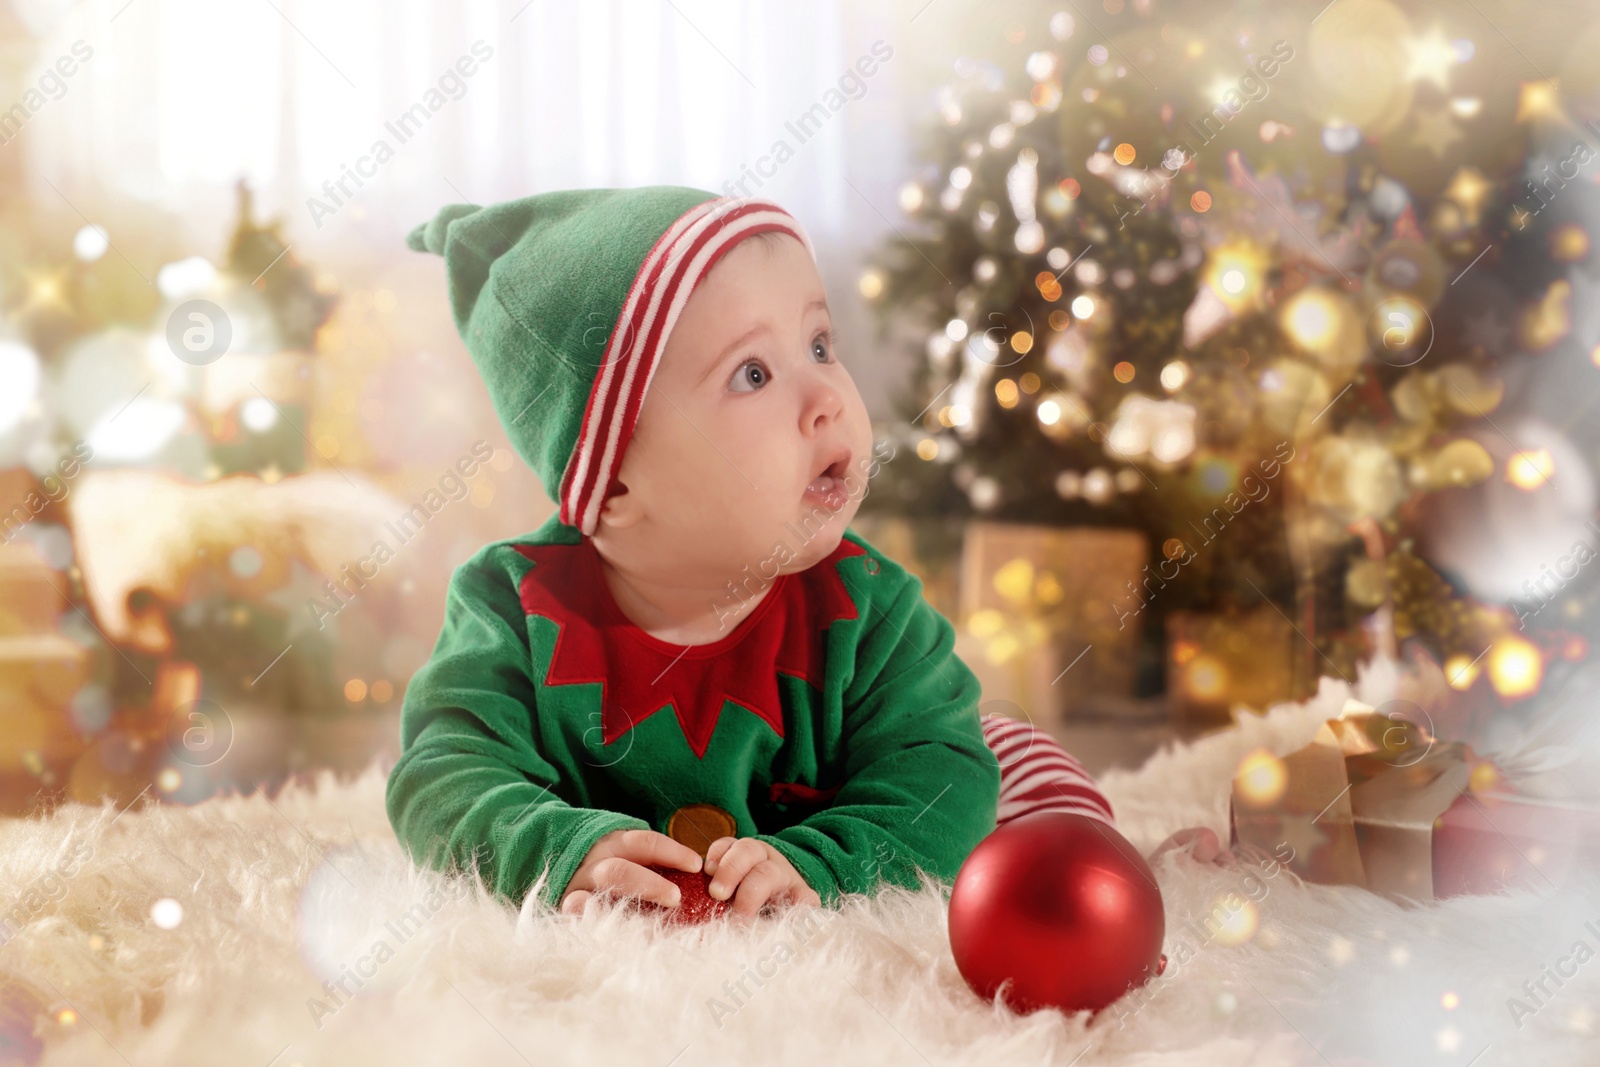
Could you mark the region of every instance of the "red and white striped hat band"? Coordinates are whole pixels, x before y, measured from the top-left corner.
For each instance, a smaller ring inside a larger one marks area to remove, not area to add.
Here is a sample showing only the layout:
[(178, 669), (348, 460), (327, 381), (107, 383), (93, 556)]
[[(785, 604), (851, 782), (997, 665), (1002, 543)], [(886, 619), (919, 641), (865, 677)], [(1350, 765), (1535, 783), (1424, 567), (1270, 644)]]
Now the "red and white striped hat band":
[(815, 263), (815, 250), (797, 220), (775, 202), (754, 198), (716, 197), (696, 205), (677, 219), (658, 240), (641, 265), (623, 305), (589, 395), (576, 446), (561, 485), (560, 522), (577, 527), (586, 536), (594, 534), (603, 501), (616, 476), (646, 394), (670, 334), (691, 292), (721, 257), (742, 239), (763, 231), (784, 232), (800, 240)]

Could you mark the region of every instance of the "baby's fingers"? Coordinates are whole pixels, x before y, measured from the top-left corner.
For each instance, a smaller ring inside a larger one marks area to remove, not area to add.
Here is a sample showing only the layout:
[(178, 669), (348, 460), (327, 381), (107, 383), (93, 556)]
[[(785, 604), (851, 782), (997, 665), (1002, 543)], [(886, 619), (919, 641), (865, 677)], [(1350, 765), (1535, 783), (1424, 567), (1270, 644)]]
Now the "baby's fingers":
[(596, 866), (594, 876), (597, 891), (607, 888), (613, 888), (621, 895), (636, 897), (656, 903), (668, 908), (675, 907), (680, 903), (681, 894), (677, 886), (663, 876), (632, 861), (618, 857), (610, 857)]
[(704, 869), (707, 874), (715, 874), (718, 865), (723, 857), (738, 839), (732, 835), (715, 840), (708, 846), (704, 861)]
[[(708, 893), (713, 899), (726, 900), (730, 898), (746, 876), (760, 863), (768, 858), (768, 854), (762, 843), (752, 838), (738, 839), (722, 839), (714, 843), (708, 851), (708, 870), (714, 875), (708, 887)], [(732, 842), (719, 852), (715, 851), (723, 840)]]
[(768, 902), (787, 893), (791, 886), (791, 877), (787, 866), (769, 858), (758, 863), (742, 878), (732, 902), (732, 910), (739, 915), (753, 919)]
[(686, 845), (666, 835), (652, 830), (635, 829), (628, 831), (621, 836), (614, 855), (644, 866), (655, 865), (669, 867), (693, 873), (702, 870), (702, 860), (698, 853)]
[(576, 890), (567, 894), (561, 903), (560, 913), (566, 915), (581, 915), (587, 901), (593, 894), (586, 890)]

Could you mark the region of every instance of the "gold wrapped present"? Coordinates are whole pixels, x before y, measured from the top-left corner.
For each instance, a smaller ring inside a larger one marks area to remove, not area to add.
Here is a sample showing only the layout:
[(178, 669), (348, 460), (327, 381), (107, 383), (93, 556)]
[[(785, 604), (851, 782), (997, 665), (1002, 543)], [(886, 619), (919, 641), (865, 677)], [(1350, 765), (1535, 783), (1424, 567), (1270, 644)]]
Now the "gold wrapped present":
[(1360, 885), (1392, 899), (1430, 900), (1467, 892), (1490, 892), (1521, 876), (1549, 881), (1580, 839), (1580, 827), (1600, 824), (1600, 813), (1579, 812), (1488, 788), (1500, 777), (1493, 764), (1478, 757), (1467, 743), (1440, 741), (1432, 735), (1420, 710), (1408, 705), (1387, 715), (1351, 699), (1339, 717), (1326, 720), (1311, 743), (1281, 758), (1261, 750), (1246, 757), (1233, 781), (1230, 816), (1232, 845), (1253, 845), (1273, 854), (1303, 878), (1317, 883)]

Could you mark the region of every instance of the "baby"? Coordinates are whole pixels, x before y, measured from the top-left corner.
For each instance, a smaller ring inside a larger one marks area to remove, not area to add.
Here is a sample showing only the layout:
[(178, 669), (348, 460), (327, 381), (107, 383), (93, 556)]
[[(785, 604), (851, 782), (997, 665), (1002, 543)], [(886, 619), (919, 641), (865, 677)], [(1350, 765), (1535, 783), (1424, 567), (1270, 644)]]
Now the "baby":
[[(517, 903), (534, 890), (545, 905), (574, 915), (595, 895), (635, 897), (673, 908), (680, 892), (651, 866), (712, 875), (710, 893), (745, 919), (779, 904), (821, 905), (885, 882), (915, 888), (918, 870), (951, 882), (971, 850), (1000, 823), (1046, 808), (1076, 811), (1114, 828), (1112, 808), (1083, 768), (1047, 736), (1024, 723), (978, 713), (979, 682), (953, 651), (953, 625), (922, 598), (920, 581), (848, 528), (871, 478), (894, 451), (875, 444), (866, 408), (834, 347), (829, 309), (810, 240), (792, 215), (770, 202), (665, 186), (552, 192), (488, 207), (452, 205), (408, 236), (411, 248), (444, 255), (454, 318), (512, 444), (560, 507), (537, 531), (484, 546), (453, 573), (437, 645), (404, 694), (401, 755), (387, 783), (387, 811), (402, 844), (431, 866), (476, 866), (496, 892)], [(1200, 860), (1220, 852), (1210, 830), (1179, 832), (1156, 851), (1191, 845)]]

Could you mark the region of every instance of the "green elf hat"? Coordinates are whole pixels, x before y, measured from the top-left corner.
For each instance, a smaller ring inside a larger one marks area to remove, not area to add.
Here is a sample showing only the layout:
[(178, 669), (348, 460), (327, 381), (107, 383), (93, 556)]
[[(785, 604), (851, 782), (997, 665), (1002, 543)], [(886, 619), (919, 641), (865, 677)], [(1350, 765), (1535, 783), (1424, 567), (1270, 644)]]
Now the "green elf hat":
[(640, 188), (553, 191), (489, 206), (451, 204), (407, 235), (410, 249), (443, 255), (454, 320), (467, 349), (483, 377), (508, 438), (560, 508), (559, 521), (592, 536), (603, 501), (611, 495), (642, 404), (673, 327), (694, 288), (726, 252), (744, 238), (769, 230), (797, 237), (815, 261), (815, 250), (797, 220), (777, 204), (757, 198), (728, 197), (678, 185)]

